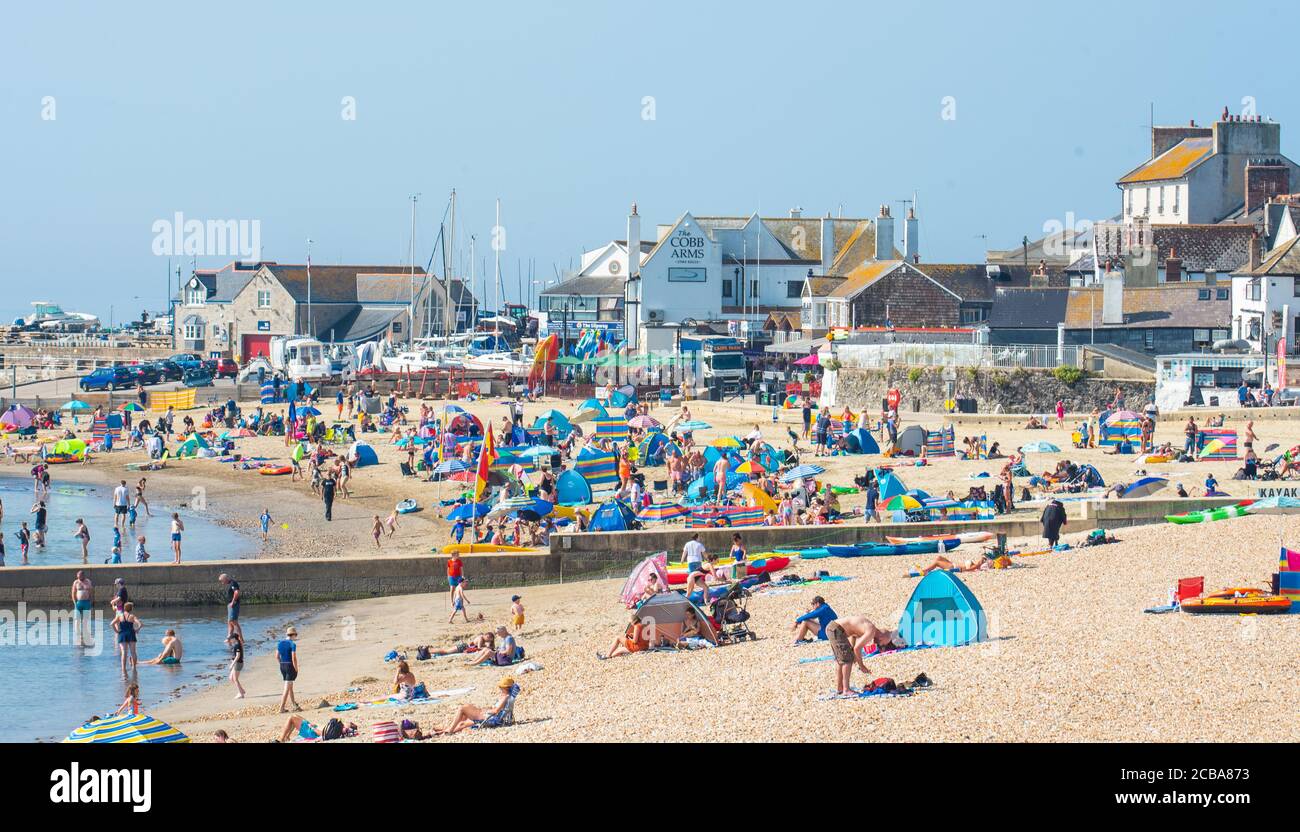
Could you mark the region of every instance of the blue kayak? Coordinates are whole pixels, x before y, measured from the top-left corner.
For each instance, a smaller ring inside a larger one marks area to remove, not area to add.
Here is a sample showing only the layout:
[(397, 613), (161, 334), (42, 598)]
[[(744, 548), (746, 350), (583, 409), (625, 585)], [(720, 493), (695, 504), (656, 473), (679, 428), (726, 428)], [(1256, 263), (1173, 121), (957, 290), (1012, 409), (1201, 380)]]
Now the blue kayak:
[(962, 543), (959, 538), (919, 541), (903, 544), (894, 544), (867, 542), (846, 546), (826, 546), (827, 556), (841, 557), (890, 556), (926, 554), (935, 554), (941, 551), (947, 552), (955, 549)]

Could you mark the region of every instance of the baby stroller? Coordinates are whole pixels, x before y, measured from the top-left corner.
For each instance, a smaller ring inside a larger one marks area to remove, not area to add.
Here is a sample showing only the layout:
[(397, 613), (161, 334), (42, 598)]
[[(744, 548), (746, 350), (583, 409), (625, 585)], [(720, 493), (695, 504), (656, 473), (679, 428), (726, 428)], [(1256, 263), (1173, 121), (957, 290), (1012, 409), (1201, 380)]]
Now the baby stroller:
[(711, 609), (711, 616), (714, 620), (720, 645), (736, 643), (746, 640), (754, 641), (757, 637), (748, 624), (751, 615), (745, 608), (752, 593), (739, 583), (734, 583), (725, 594), (714, 600)]

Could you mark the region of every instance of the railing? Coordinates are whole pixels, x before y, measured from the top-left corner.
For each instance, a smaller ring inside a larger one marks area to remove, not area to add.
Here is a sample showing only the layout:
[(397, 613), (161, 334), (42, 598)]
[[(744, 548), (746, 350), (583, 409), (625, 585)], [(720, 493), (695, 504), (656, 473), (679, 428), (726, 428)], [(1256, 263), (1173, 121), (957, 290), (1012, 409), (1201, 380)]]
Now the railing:
[(1033, 345), (940, 344), (897, 344), (841, 345), (836, 348), (837, 356), (844, 367), (866, 369), (882, 368), (890, 364), (909, 366), (943, 367), (1052, 369), (1062, 365), (1082, 367), (1083, 351), (1079, 346)]

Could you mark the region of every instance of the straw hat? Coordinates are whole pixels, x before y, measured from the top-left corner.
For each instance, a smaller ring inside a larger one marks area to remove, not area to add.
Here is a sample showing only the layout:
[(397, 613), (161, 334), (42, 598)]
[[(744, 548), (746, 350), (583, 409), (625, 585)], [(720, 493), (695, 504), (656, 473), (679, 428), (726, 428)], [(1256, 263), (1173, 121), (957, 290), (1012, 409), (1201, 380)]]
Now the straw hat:
[(499, 681), (498, 688), (505, 690), (511, 689), (515, 684), (515, 680), (513, 676), (506, 676)]

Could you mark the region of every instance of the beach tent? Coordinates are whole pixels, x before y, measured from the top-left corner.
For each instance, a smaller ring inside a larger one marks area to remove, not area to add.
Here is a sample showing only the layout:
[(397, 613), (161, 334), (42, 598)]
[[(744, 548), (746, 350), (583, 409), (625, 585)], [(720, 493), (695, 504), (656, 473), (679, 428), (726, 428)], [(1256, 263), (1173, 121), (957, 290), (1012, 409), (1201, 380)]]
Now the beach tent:
[(925, 441), (925, 454), (927, 458), (955, 457), (955, 428), (951, 425), (947, 425), (940, 429), (927, 433)]
[(193, 433), (177, 448), (175, 456), (179, 458), (199, 456), (199, 451), (209, 449), (209, 446), (205, 439), (198, 433)]
[(461, 412), (450, 419), (446, 429), (450, 433), (465, 436), (483, 436), (483, 426), (480, 420), (472, 414), (467, 412)]
[(671, 444), (667, 436), (661, 432), (652, 432), (642, 440), (638, 447), (638, 454), (637, 458), (643, 467), (662, 464), (662, 460), (654, 462), (649, 461), (655, 457), (664, 457), (669, 452), (667, 447)]
[(565, 470), (558, 478), (556, 482), (558, 503), (568, 506), (585, 505), (591, 503), (593, 498), (592, 489), (582, 474), (575, 470)]
[(1097, 469), (1091, 465), (1086, 464), (1079, 466), (1079, 477), (1087, 487), (1094, 488), (1101, 487), (1105, 487), (1105, 482)]
[(898, 629), (908, 646), (955, 647), (987, 639), (986, 615), (971, 590), (953, 574), (943, 570), (935, 570), (921, 579), (905, 607)]
[(886, 501), (893, 497), (906, 494), (908, 489), (896, 475), (891, 472), (877, 472), (877, 483), (879, 491), (878, 499), (882, 504)]
[(611, 406), (622, 408), (627, 406), (634, 399), (621, 389), (612, 393), (609, 400)]
[(668, 585), (667, 564), (667, 552), (660, 552), (643, 560), (633, 568), (620, 593), (620, 597), (627, 609), (633, 609), (650, 580), (652, 575), (657, 575), (659, 586), (666, 589)]
[(902, 431), (898, 437), (898, 453), (919, 456), (925, 443), (926, 433), (925, 429), (916, 424)]
[(607, 418), (609, 414), (604, 405), (598, 400), (594, 398), (589, 398), (576, 408), (580, 412), (586, 410), (592, 410), (597, 412), (599, 418)]
[(618, 468), (618, 461), (616, 455), (586, 447), (579, 454), (575, 464), (575, 470), (584, 477), (592, 492), (599, 492), (603, 490), (612, 490), (619, 485)]
[(356, 442), (351, 447), (349, 457), (355, 459), (355, 467), (364, 467), (378, 464), (377, 454), (372, 446), (363, 442)]
[(699, 624), (700, 637), (711, 643), (717, 644), (717, 636), (710, 619), (683, 595), (676, 592), (666, 592), (655, 596), (642, 604), (639, 609), (642, 622), (652, 627), (656, 637), (674, 644), (680, 637), (689, 612), (693, 612)]
[(2, 415), (0, 415), (0, 423), (7, 426), (17, 429), (23, 429), (31, 426), (35, 418), (35, 412), (23, 405), (11, 405), (9, 409)]
[(554, 425), (558, 434), (562, 437), (566, 435), (571, 429), (571, 424), (570, 420), (566, 415), (555, 409), (551, 409), (544, 412), (537, 417), (532, 425), (533, 429), (539, 431), (544, 430), (548, 418)]
[(588, 525), (588, 532), (605, 532), (634, 530), (638, 525), (634, 513), (631, 508), (621, 501), (617, 500), (611, 500), (599, 506), (593, 513)]
[(46, 455), (51, 453), (57, 456), (66, 456), (79, 457), (85, 453), (87, 449), (86, 443), (82, 440), (78, 439), (67, 439), (61, 440), (54, 444), (52, 451), (47, 449), (51, 446), (45, 445)]
[(880, 454), (880, 448), (876, 440), (869, 431), (859, 428), (847, 432), (846, 439), (850, 452), (858, 454)]
[[(709, 472), (692, 481), (687, 487), (686, 493), (688, 502), (699, 502), (711, 500), (716, 494), (717, 487), (713, 474)], [(738, 488), (749, 481), (748, 475), (736, 472), (728, 472), (726, 479), (726, 491)]]

